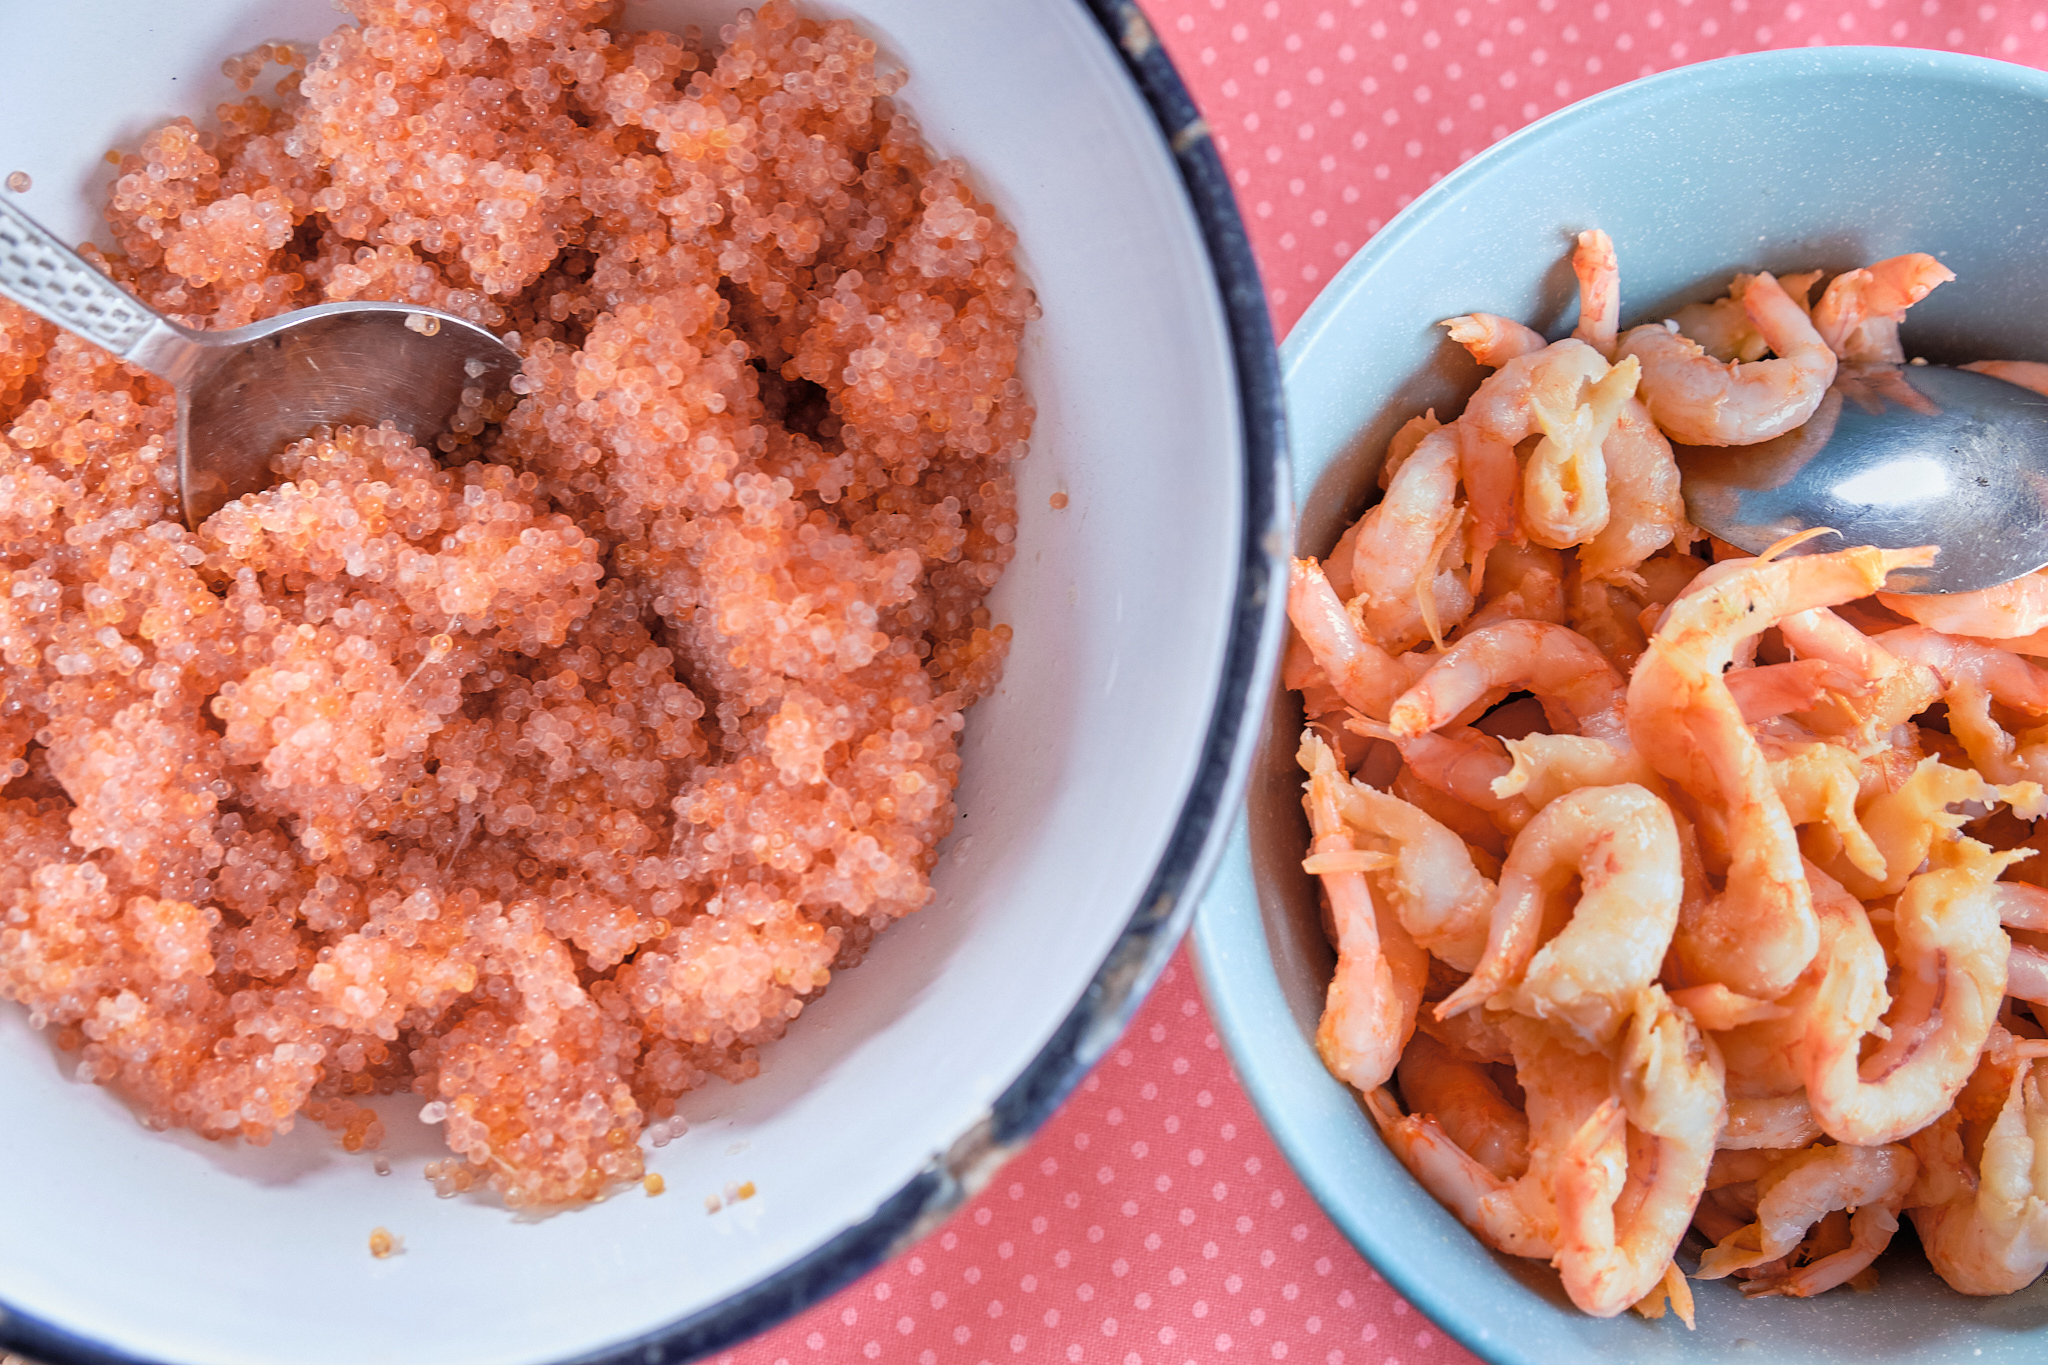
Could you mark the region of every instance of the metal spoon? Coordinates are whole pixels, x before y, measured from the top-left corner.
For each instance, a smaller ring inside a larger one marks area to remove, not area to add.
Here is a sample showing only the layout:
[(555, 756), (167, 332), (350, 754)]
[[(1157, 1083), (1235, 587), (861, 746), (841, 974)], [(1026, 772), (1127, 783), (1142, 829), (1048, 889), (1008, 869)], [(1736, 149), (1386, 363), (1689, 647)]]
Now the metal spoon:
[(1821, 406), (1803, 427), (1770, 441), (1742, 447), (1676, 447), (1687, 511), (1694, 524), (1743, 549), (1758, 553), (1785, 536), (1815, 527), (1831, 527), (1841, 535), (1810, 540), (1793, 552), (1816, 552), (1863, 544), (1889, 549), (1935, 544), (1940, 551), (1930, 569), (1899, 571), (1886, 580), (1887, 591), (1910, 593), (1964, 592), (1988, 588), (2048, 566), (2048, 397), (1986, 375), (1934, 365), (1844, 367)]
[(271, 457), (321, 424), (372, 424), (389, 420), (429, 447), (464, 406), (490, 410), (519, 371), (519, 356), (488, 331), (453, 314), (396, 302), (343, 302), (305, 308), (243, 327), (212, 332), (190, 329), (164, 318), (110, 281), (11, 203), (0, 197), (0, 293), (170, 383), (176, 391), (180, 492), (186, 522), (195, 528), (223, 504), (274, 483)]

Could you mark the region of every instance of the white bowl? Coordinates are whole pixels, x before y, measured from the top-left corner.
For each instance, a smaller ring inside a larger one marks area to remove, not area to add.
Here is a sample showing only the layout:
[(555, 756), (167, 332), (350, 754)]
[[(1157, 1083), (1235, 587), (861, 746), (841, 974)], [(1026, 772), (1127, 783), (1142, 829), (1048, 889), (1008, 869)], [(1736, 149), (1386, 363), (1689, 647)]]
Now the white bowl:
[[(1277, 374), (1259, 285), (1216, 156), (1164, 57), (1128, 4), (868, 0), (813, 9), (854, 16), (913, 77), (903, 96), (941, 152), (960, 155), (1021, 237), (1020, 259), (1043, 303), (1024, 367), (1040, 413), (1031, 455), (1020, 468), (1020, 552), (991, 603), (1016, 634), (1005, 683), (968, 720), (958, 829), (935, 874), (936, 903), (893, 930), (763, 1057), (763, 1075), (739, 1087), (712, 1081), (681, 1104), (691, 1131), (649, 1157), (669, 1196), (630, 1194), (572, 1214), (525, 1220), (480, 1197), (439, 1200), (419, 1172), (440, 1146), (407, 1106), (390, 1112), (389, 1179), (309, 1123), (265, 1151), (144, 1130), (114, 1093), (83, 1083), (16, 1005), (0, 1005), (0, 1168), (7, 1172), (0, 1240), (0, 1346), (61, 1364), (134, 1358), (188, 1365), (513, 1365), (573, 1359), (678, 1360), (739, 1340), (829, 1292), (929, 1228), (1019, 1145), (1117, 1035), (1183, 929), (1248, 763), (1248, 705), (1267, 696), (1287, 533)], [(235, 97), (220, 62), (268, 38), (318, 39), (338, 21), (325, 0), (101, 0), (88, 7), (1, 7), (0, 171), (31, 174), (24, 206), (67, 238), (91, 235), (109, 174), (100, 157), (168, 118)], [(729, 21), (732, 12), (694, 0), (651, 0), (628, 10), (632, 28)], [(749, 1180), (759, 1196), (709, 1217), (704, 1195)], [(366, 1238), (380, 1224), (404, 1238), (404, 1255), (373, 1260)]]

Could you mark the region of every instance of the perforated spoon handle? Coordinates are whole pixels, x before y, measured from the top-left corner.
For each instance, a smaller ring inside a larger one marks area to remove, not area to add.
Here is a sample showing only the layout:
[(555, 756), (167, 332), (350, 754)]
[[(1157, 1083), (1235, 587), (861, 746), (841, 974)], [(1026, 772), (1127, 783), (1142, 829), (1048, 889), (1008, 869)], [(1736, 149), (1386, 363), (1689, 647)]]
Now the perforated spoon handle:
[(156, 344), (179, 329), (106, 277), (5, 197), (0, 195), (0, 294), (125, 359), (163, 375), (163, 360)]

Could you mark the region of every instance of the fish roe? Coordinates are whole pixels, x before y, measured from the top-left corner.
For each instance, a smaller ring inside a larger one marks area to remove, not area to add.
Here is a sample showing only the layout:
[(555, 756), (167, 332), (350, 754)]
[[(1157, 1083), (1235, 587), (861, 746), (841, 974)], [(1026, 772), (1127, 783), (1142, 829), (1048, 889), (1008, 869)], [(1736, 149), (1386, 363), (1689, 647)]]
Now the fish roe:
[(1014, 481), (1033, 418), (1017, 357), (1035, 303), (1013, 260), (1015, 238), (958, 165), (930, 153), (867, 37), (771, 2), (715, 33), (625, 32), (604, 0), (482, 0), (462, 7), (348, 0), (352, 21), (310, 49), (266, 44), (223, 68), (244, 90), (279, 63), (277, 90), (220, 106), (212, 128), (176, 119), (120, 158), (107, 212), (117, 250), (90, 255), (119, 282), (186, 325), (222, 329), (321, 301), (380, 298), (447, 310), (498, 331), (524, 356), (516, 406), (499, 426), (432, 456), (392, 426), (317, 430), (277, 456), (278, 482), (188, 531), (176, 517), (173, 400), (165, 385), (5, 302), (0, 312), (0, 992), (76, 1047), (78, 1076), (119, 1089), (148, 1125), (264, 1144), (305, 1116), (361, 1151), (385, 1137), (370, 1096), (418, 1095), (452, 1150), (427, 1176), (444, 1196), (487, 1184), (513, 1206), (588, 1201), (643, 1175), (642, 1130), (667, 1134), (682, 1092), (757, 1073), (760, 1053), (889, 924), (928, 903), (936, 846), (952, 825), (962, 712), (995, 686), (1010, 637), (983, 603), (1014, 551)]

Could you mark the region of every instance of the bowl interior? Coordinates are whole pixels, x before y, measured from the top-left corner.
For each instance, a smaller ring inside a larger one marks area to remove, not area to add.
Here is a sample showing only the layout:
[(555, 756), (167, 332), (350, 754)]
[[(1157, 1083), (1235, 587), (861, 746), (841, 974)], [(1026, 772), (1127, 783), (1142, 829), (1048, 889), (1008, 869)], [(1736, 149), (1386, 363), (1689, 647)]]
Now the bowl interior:
[[(1282, 348), (1303, 553), (1322, 553), (1377, 492), (1376, 476), (1385, 443), (1402, 422), (1433, 406), (1446, 419), (1458, 413), (1483, 373), (1435, 324), (1476, 309), (1521, 319), (1559, 337), (1577, 320), (1569, 251), (1577, 230), (1604, 227), (1619, 250), (1625, 326), (1722, 294), (1734, 270), (1844, 269), (1912, 249), (1933, 252), (1959, 277), (1915, 308), (1903, 333), (1908, 354), (1950, 364), (1984, 358), (2048, 359), (2048, 163), (2037, 154), (2048, 134), (2048, 75), (2000, 63), (1899, 49), (1831, 49), (1728, 59), (1651, 78), (1577, 105), (1500, 144), (1422, 196), (1335, 279)], [(1494, 1361), (1815, 1359), (1889, 1360), (2037, 1359), (2048, 1339), (2048, 1282), (2004, 1299), (1972, 1300), (1951, 1292), (1926, 1268), (1907, 1230), (1883, 1262), (1880, 1292), (1742, 1303), (1732, 1281), (1699, 1284), (1699, 1331), (1632, 1316), (1602, 1323), (1572, 1310), (1549, 1268), (1489, 1252), (1416, 1184), (1383, 1145), (1355, 1094), (1321, 1068), (1312, 1039), (1335, 960), (1319, 928), (1315, 889), (1299, 867), (1308, 838), (1294, 758), (1303, 713), (1291, 695), (1275, 690), (1238, 835), (1196, 919), (1203, 984), (1261, 1114), (1324, 1207), (1386, 1277), (1474, 1350)]]
[[(12, 1005), (0, 1005), (0, 1089), (14, 1118), (0, 1130), (0, 1163), (15, 1173), (0, 1250), (0, 1303), (119, 1354), (197, 1365), (354, 1365), (362, 1361), (519, 1365), (593, 1353), (718, 1304), (866, 1218), (979, 1121), (1074, 1009), (1151, 879), (1191, 788), (1216, 701), (1244, 537), (1242, 437), (1229, 335), (1196, 220), (1162, 134), (1088, 9), (1065, 0), (970, 8), (936, 0), (864, 0), (807, 9), (854, 16), (913, 77), (903, 97), (940, 151), (963, 157), (1016, 230), (1045, 315), (1028, 333), (1025, 371), (1039, 410), (1031, 456), (1020, 468), (1020, 551), (991, 606), (1016, 632), (1006, 683), (969, 717), (958, 826), (937, 870), (935, 903), (894, 930), (763, 1058), (763, 1075), (739, 1088), (713, 1080), (681, 1106), (691, 1131), (649, 1157), (670, 1193), (649, 1199), (636, 1190), (575, 1214), (523, 1220), (484, 1198), (437, 1200), (419, 1168), (439, 1155), (437, 1135), (394, 1107), (388, 1179), (308, 1125), (263, 1151), (144, 1131), (113, 1094), (69, 1079), (70, 1066)], [(0, 171), (29, 171), (28, 210), (73, 240), (93, 233), (108, 174), (100, 156), (169, 117), (237, 97), (220, 62), (269, 38), (318, 39), (338, 21), (325, 0), (107, 0), (89, 12), (8, 5), (0, 15), (0, 49), (37, 55), (6, 83)], [(728, 22), (737, 4), (650, 0), (628, 10), (632, 27)], [(705, 1196), (750, 1180), (759, 1196), (711, 1217)], [(380, 1224), (405, 1239), (404, 1255), (373, 1261), (366, 1238)]]

